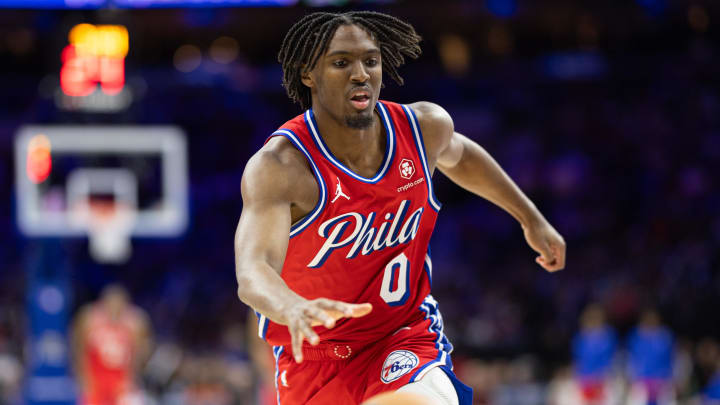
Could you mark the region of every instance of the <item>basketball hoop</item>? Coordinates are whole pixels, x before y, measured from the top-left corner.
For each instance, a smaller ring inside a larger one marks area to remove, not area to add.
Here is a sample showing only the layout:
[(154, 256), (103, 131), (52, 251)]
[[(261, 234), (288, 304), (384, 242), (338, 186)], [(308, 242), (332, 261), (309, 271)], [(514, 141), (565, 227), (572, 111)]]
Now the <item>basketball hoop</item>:
[[(18, 130), (15, 139), (15, 185), (17, 224), (21, 233), (27, 237), (89, 238), (89, 247), (93, 260), (106, 263), (120, 263), (129, 259), (131, 247), (129, 238), (176, 238), (186, 231), (189, 219), (187, 149), (185, 134), (178, 128), (170, 126), (151, 126), (50, 125), (46, 126), (24, 126)], [(35, 159), (39, 144), (42, 156)], [(45, 174), (51, 162), (51, 175)], [(52, 156), (47, 156), (50, 147)]]
[(130, 256), (132, 252), (130, 237), (136, 218), (136, 211), (126, 204), (116, 201), (112, 201), (90, 198), (77, 204), (73, 209), (73, 224), (87, 230), (90, 254), (97, 262), (112, 264), (124, 263)]

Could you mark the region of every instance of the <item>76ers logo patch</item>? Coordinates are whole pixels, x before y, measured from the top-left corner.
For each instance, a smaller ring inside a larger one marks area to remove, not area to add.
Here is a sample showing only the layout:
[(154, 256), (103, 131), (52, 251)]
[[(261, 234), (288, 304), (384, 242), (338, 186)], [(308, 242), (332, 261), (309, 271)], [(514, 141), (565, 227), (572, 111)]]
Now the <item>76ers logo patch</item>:
[(405, 178), (406, 179), (410, 179), (413, 175), (415, 172), (414, 162), (408, 159), (402, 159), (399, 165), (399, 168), (401, 177)]
[(408, 373), (418, 365), (419, 361), (417, 356), (412, 352), (405, 350), (397, 350), (389, 354), (384, 363), (381, 372), (381, 379), (383, 383), (388, 384), (399, 379), (399, 378)]

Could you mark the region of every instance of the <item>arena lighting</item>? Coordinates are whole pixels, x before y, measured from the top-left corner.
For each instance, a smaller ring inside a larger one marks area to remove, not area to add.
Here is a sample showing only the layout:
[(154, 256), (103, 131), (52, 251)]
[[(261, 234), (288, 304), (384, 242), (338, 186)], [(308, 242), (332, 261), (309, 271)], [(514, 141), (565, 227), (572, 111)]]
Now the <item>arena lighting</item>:
[(193, 45), (186, 44), (179, 47), (175, 52), (173, 58), (173, 63), (176, 69), (182, 72), (187, 73), (192, 72), (202, 64), (202, 53), (200, 49)]
[(69, 44), (62, 52), (61, 58), (63, 64), (60, 74), (60, 83), (63, 93), (69, 96), (80, 97), (87, 96), (93, 93), (99, 83), (103, 93), (110, 95), (115, 95), (121, 92), (125, 83), (124, 61), (129, 49), (129, 38), (127, 29), (123, 26), (117, 25), (103, 25), (79, 24), (72, 28), (69, 34)]
[(237, 59), (239, 52), (239, 47), (238, 43), (234, 38), (223, 36), (213, 41), (209, 50), (210, 57), (216, 62), (222, 64), (228, 64)]
[(51, 149), (51, 144), (49, 139), (44, 134), (37, 134), (32, 137), (28, 143), (26, 165), (26, 172), (28, 177), (33, 183), (38, 184), (43, 182), (48, 178), (52, 168)]

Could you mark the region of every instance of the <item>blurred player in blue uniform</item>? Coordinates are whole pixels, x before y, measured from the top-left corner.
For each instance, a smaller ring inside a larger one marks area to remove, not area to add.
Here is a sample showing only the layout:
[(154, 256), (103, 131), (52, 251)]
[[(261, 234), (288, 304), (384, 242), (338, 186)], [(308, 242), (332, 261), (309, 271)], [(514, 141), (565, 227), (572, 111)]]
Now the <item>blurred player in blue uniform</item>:
[(613, 328), (606, 324), (604, 310), (596, 304), (592, 304), (584, 310), (580, 321), (581, 325), (580, 330), (573, 340), (573, 360), (576, 376), (583, 400), (584, 405), (597, 405), (606, 403), (610, 397), (610, 384), (611, 370), (617, 347), (617, 336)]
[(627, 341), (629, 372), (633, 383), (628, 403), (634, 405), (661, 405), (674, 403), (673, 371), (674, 341), (671, 331), (661, 324), (659, 314), (654, 310), (645, 310), (641, 316), (639, 324), (630, 334)]

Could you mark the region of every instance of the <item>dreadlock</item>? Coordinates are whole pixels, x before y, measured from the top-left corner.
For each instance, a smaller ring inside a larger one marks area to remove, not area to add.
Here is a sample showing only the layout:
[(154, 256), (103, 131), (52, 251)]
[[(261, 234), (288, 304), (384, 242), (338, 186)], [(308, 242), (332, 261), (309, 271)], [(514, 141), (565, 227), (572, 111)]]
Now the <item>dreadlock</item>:
[(377, 42), (380, 48), (383, 71), (387, 73), (401, 86), (404, 82), (396, 70), (404, 63), (406, 56), (416, 59), (421, 53), (419, 43), (421, 39), (412, 26), (392, 16), (376, 12), (364, 11), (337, 13), (318, 12), (307, 15), (292, 26), (284, 38), (278, 57), (283, 69), (283, 84), (289, 97), (306, 109), (311, 106), (311, 90), (301, 82), (301, 77), (304, 72), (312, 70), (316, 65), (319, 59), (326, 51), (330, 41), (339, 26), (356, 24), (370, 34)]

